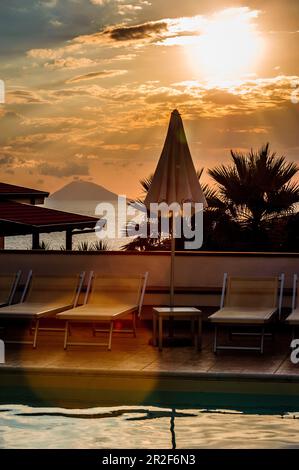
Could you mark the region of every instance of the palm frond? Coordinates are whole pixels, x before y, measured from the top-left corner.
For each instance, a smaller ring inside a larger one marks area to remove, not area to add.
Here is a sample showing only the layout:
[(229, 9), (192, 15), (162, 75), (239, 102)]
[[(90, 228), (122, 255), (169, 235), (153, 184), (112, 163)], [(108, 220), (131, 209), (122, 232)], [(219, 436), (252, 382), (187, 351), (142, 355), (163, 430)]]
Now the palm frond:
[(155, 175), (151, 174), (150, 176), (141, 180), (140, 179), (140, 183), (143, 189), (143, 192), (146, 193), (148, 192), (150, 187), (152, 183), (153, 177)]

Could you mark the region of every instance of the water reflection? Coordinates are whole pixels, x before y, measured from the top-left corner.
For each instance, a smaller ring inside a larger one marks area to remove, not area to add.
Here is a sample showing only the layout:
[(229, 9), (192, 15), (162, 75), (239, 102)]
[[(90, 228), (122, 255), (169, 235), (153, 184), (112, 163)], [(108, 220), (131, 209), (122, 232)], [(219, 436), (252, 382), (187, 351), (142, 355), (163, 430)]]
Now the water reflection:
[(222, 410), (168, 409), (155, 407), (129, 407), (99, 408), (79, 410), (69, 410), (61, 408), (33, 408), (19, 405), (15, 406), (2, 405), (0, 409), (0, 447), (5, 448), (116, 448), (261, 448), (299, 448), (299, 414), (293, 413), (280, 415), (252, 414)]

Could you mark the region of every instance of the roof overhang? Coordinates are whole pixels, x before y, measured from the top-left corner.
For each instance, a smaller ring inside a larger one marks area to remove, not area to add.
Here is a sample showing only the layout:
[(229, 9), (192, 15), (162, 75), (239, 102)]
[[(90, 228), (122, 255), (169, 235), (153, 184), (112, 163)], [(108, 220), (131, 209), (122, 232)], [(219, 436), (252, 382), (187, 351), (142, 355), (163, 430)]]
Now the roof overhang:
[(11, 200), (23, 203), (31, 204), (35, 205), (36, 204), (43, 204), (45, 199), (49, 196), (49, 192), (37, 190), (35, 189), (18, 186), (0, 182), (0, 202), (4, 201)]
[(99, 219), (92, 217), (69, 213), (41, 207), (23, 204), (13, 201), (0, 201), (0, 236), (7, 236), (26, 235), (34, 233), (46, 233), (66, 231), (76, 231), (81, 232), (86, 230), (94, 231)]

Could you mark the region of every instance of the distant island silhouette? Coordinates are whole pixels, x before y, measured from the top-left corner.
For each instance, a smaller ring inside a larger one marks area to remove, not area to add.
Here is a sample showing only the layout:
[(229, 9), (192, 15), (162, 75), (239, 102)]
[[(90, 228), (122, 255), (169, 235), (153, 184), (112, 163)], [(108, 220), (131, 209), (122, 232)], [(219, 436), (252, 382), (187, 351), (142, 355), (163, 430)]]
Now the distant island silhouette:
[(72, 201), (76, 200), (85, 201), (117, 201), (118, 195), (110, 191), (104, 187), (100, 185), (91, 182), (85, 181), (79, 180), (81, 181), (74, 181), (62, 187), (62, 188), (51, 194), (50, 193), (49, 199), (53, 201)]

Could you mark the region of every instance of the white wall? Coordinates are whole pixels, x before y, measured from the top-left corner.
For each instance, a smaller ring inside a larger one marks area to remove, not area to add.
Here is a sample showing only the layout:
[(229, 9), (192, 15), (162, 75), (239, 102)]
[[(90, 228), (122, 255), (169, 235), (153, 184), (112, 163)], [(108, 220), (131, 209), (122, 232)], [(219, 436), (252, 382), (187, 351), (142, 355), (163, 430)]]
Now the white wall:
[[(72, 253), (61, 252), (3, 251), (0, 254), (0, 272), (4, 273), (22, 269), (24, 273), (31, 269), (38, 274), (62, 274), (93, 270), (99, 273), (117, 275), (135, 275), (149, 270), (149, 287), (152, 291), (156, 286), (158, 291), (146, 294), (145, 304), (149, 305), (168, 304), (167, 287), (169, 283), (170, 255), (166, 253), (136, 253), (114, 252), (92, 253), (76, 252)], [(223, 273), (228, 272), (235, 275), (259, 276), (276, 275), (282, 272), (286, 273), (286, 287), (291, 289), (293, 272), (299, 272), (299, 254), (265, 254), (209, 253), (204, 252), (200, 253), (177, 253), (175, 266), (176, 274), (176, 286), (185, 292), (176, 294), (176, 305), (198, 305), (215, 306), (219, 305), (219, 290), (222, 284)], [(285, 305), (290, 306), (290, 296), (285, 296)], [(212, 292), (203, 292), (206, 288), (212, 291)], [(214, 288), (218, 288), (218, 292), (213, 292)]]

